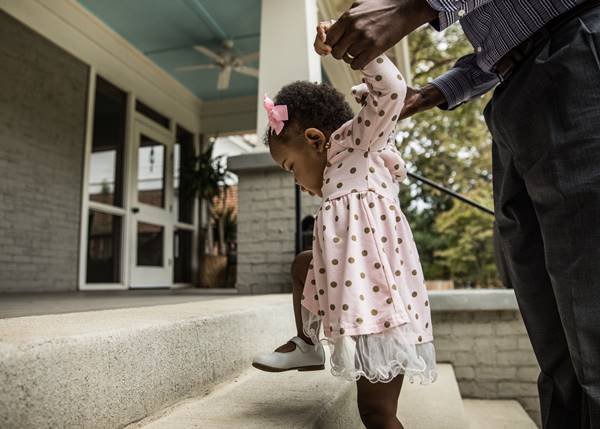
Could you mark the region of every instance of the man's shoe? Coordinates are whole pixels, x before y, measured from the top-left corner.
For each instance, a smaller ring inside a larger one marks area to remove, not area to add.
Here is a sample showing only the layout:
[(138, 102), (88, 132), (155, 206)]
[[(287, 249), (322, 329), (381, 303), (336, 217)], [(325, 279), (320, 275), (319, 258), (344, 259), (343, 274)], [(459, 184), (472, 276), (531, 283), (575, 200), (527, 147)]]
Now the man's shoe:
[(322, 344), (313, 345), (306, 342), (298, 336), (294, 336), (289, 341), (293, 342), (296, 346), (294, 350), (290, 352), (273, 352), (265, 354), (257, 355), (252, 362), (252, 366), (263, 371), (274, 372), (279, 372), (291, 370), (306, 371), (325, 370), (325, 354)]

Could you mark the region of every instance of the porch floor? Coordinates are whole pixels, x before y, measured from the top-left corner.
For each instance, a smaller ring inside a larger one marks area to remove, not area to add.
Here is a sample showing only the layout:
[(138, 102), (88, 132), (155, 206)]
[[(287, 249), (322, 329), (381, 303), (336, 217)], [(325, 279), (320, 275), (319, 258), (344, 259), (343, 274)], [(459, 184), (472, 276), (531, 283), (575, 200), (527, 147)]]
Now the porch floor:
[(71, 313), (125, 308), (175, 304), (198, 301), (206, 301), (231, 297), (239, 296), (237, 289), (233, 288), (214, 289), (190, 288), (182, 288), (180, 289), (144, 289), (109, 291), (84, 291), (52, 292), (0, 293), (0, 319), (8, 318), (54, 314)]

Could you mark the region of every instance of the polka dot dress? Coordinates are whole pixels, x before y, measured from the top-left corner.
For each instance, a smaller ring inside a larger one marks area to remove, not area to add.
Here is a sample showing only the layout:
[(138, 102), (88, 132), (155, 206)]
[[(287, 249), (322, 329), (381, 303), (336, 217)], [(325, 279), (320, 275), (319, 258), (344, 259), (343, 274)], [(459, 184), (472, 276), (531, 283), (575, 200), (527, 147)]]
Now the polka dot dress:
[(420, 375), (422, 383), (432, 382), (435, 377), (435, 359), (429, 302), (418, 254), (409, 225), (400, 208), (398, 197), (399, 184), (406, 176), (405, 164), (396, 149), (392, 134), (406, 95), (406, 85), (393, 63), (383, 55), (371, 62), (363, 71), (365, 77), (362, 84), (353, 88), (354, 95), (364, 105), (359, 114), (334, 132), (330, 140), (323, 180), (323, 202), (316, 215), (313, 237), (313, 260), (309, 268), (301, 302), (305, 333), (318, 342), (318, 331), (322, 327), (326, 341), (332, 348), (332, 373), (353, 380), (362, 375), (372, 381), (389, 381), (398, 374)]

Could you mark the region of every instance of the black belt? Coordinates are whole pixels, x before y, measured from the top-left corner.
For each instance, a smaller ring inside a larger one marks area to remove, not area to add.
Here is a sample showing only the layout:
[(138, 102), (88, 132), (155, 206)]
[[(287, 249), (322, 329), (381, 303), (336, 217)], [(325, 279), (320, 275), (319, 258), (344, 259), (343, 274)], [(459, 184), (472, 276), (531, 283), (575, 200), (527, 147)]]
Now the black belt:
[(552, 19), (523, 42), (512, 49), (499, 60), (494, 67), (494, 71), (498, 76), (501, 82), (508, 78), (517, 64), (521, 62), (530, 53), (543, 42), (549, 39), (552, 33), (563, 24), (586, 11), (595, 7), (600, 6), (600, 0), (587, 0), (562, 14)]

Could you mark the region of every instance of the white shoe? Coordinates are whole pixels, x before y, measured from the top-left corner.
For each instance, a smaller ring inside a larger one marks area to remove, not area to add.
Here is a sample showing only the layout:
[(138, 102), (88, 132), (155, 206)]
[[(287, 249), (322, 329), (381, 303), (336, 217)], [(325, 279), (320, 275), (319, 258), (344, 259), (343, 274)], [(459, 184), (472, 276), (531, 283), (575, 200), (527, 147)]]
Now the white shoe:
[(294, 350), (290, 352), (274, 352), (257, 355), (252, 362), (252, 366), (263, 371), (274, 372), (280, 372), (289, 370), (308, 371), (321, 370), (325, 369), (325, 355), (323, 346), (319, 343), (315, 345), (309, 344), (299, 337), (294, 335), (289, 341), (293, 342), (296, 346)]

